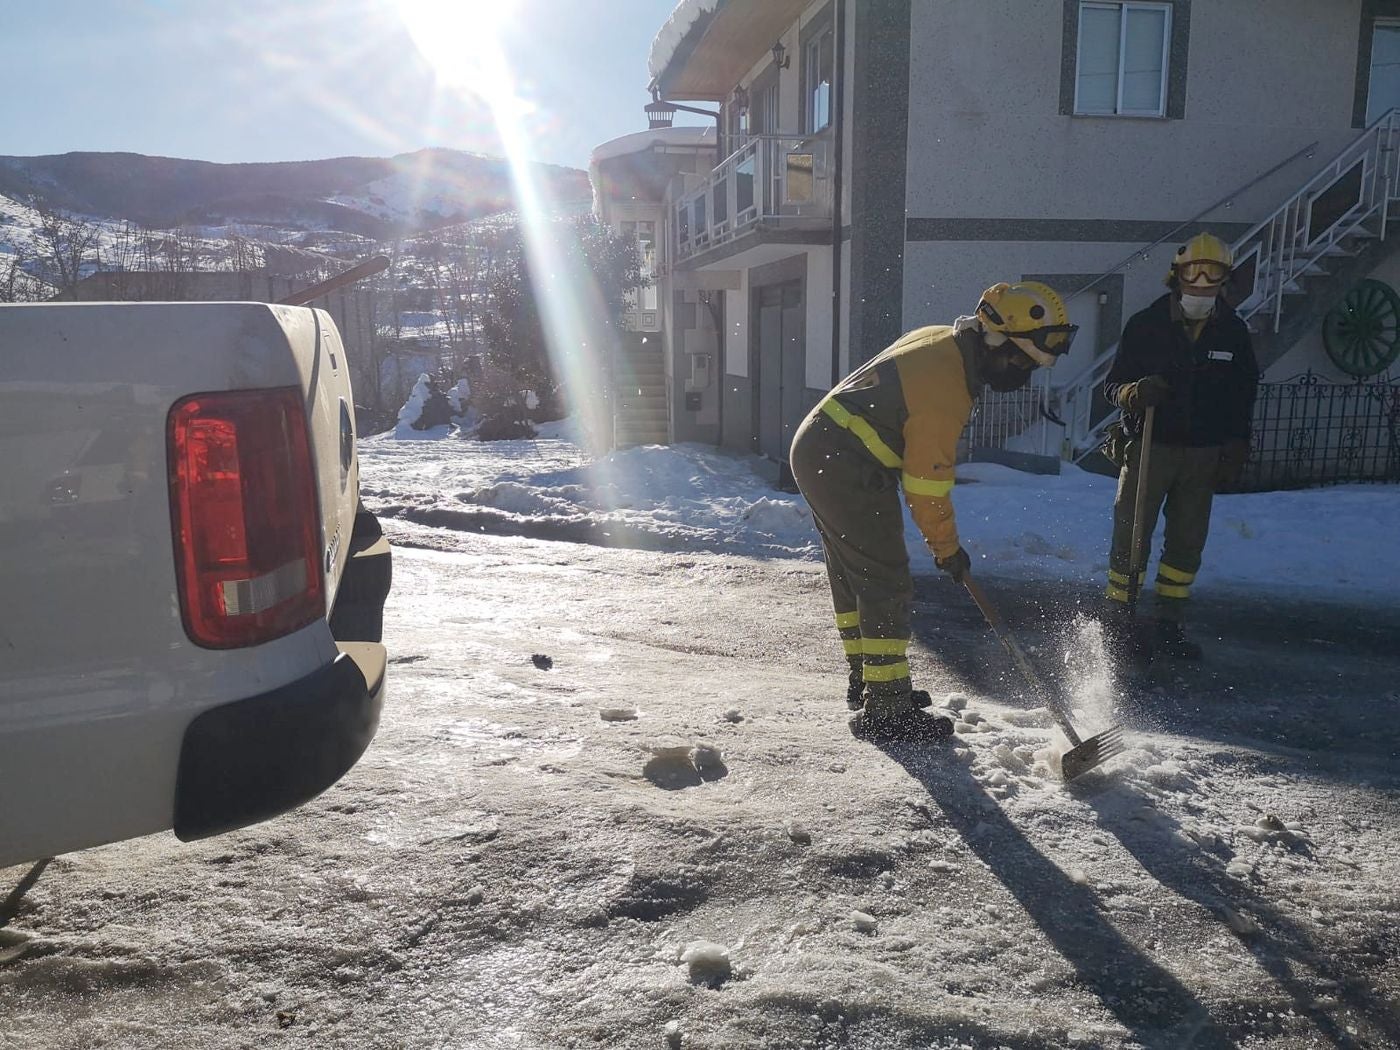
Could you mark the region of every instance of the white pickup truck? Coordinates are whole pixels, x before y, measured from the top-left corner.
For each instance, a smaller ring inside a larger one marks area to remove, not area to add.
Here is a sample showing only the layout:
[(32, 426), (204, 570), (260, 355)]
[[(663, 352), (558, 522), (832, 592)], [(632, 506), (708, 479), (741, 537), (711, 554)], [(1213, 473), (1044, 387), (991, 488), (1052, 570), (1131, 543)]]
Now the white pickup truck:
[(0, 306), (0, 867), (167, 829), (188, 840), (263, 821), (311, 798), (339, 779), (359, 759), (376, 730), (385, 687), (386, 653), (380, 641), (392, 556), (375, 518), (359, 504), (355, 424), (348, 366), (338, 331), (326, 311), (253, 302), (21, 304)]

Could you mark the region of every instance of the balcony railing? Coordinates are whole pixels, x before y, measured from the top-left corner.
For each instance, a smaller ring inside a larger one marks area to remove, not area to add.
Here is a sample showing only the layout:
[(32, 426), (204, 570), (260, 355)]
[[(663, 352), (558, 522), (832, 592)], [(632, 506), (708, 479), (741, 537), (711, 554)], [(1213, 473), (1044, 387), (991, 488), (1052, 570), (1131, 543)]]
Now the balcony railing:
[(675, 202), (672, 218), (677, 261), (729, 242), (760, 224), (811, 226), (832, 216), (830, 139), (823, 136), (807, 138), (761, 135), (750, 138), (710, 173), (703, 184), (687, 191)]

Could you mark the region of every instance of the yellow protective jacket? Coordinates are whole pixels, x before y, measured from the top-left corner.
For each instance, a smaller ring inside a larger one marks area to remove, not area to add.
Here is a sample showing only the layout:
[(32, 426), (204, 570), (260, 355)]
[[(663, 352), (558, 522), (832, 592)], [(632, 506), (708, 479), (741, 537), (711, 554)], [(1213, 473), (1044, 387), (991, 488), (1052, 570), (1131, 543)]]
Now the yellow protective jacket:
[(947, 558), (960, 548), (951, 496), (957, 445), (982, 384), (976, 369), (976, 332), (957, 334), (951, 326), (929, 326), (909, 332), (838, 385), (821, 404), (821, 411), (859, 438), (877, 461), (887, 468), (900, 470), (904, 495), (914, 518), (936, 558)]

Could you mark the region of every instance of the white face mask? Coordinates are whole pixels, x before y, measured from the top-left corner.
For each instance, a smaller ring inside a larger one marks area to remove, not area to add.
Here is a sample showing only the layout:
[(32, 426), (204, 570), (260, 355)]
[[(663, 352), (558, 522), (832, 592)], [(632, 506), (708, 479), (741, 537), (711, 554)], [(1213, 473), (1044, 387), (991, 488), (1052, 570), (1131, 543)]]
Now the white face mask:
[(1215, 305), (1215, 295), (1201, 296), (1183, 293), (1180, 298), (1180, 304), (1183, 315), (1190, 320), (1202, 320), (1209, 316)]

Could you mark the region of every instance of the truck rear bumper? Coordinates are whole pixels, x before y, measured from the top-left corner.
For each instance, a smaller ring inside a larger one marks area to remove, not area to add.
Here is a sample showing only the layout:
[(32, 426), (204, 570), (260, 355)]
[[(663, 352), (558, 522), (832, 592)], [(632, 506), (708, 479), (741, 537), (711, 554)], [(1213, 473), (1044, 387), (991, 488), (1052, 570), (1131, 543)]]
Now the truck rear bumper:
[(175, 795), (174, 832), (182, 841), (201, 838), (262, 821), (310, 800), (335, 782), (360, 758), (375, 734), (384, 697), (387, 656), (384, 646), (373, 642), (345, 642), (337, 659), (302, 679), (260, 695), (212, 708), (198, 715), (185, 730), (180, 752)]

